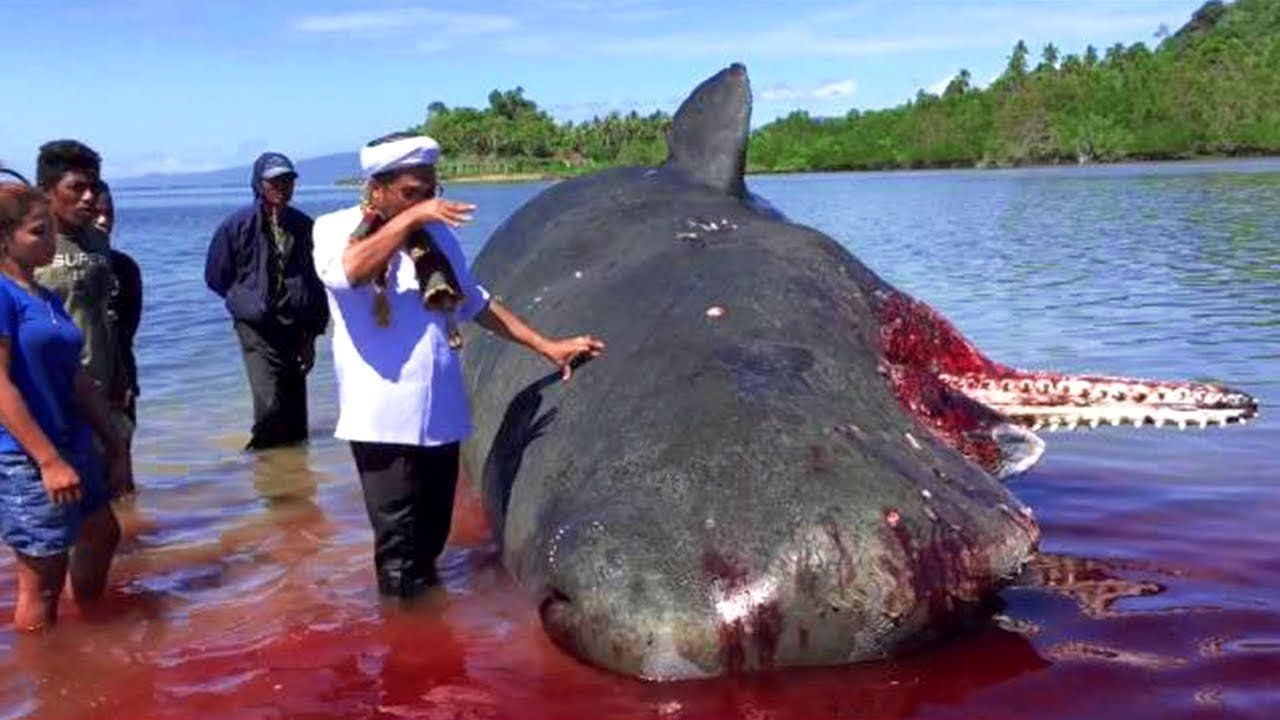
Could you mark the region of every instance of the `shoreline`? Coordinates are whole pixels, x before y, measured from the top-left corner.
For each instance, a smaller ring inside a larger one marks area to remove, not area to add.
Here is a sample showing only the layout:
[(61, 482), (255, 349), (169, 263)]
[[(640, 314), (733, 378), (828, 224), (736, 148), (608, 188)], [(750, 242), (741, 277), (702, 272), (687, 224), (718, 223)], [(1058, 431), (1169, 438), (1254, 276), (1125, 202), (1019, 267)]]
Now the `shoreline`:
[(528, 173), (490, 173), (439, 178), (441, 183), (455, 184), (478, 183), (516, 183), (552, 180), (559, 180), (575, 176), (571, 174), (563, 175), (552, 173), (526, 172)]
[[(826, 169), (816, 168), (792, 170), (764, 170), (747, 168), (746, 175), (759, 177), (810, 174), (863, 174), (880, 173), (1004, 171), (1047, 169), (1090, 169), (1129, 165), (1191, 165), (1221, 162), (1246, 162), (1252, 160), (1280, 160), (1280, 153), (1238, 153), (1234, 154), (1200, 155), (1176, 157), (1134, 157), (1108, 161), (1037, 163), (1003, 165), (985, 164), (950, 164)], [(621, 165), (595, 168), (581, 172), (546, 172), (490, 173), (444, 177), (441, 181), (446, 184), (514, 184), (563, 180)], [(131, 187), (122, 183), (120, 190), (136, 192), (178, 192), (237, 187), (241, 185), (140, 185)], [(307, 189), (336, 188), (361, 189), (361, 183), (346, 179), (327, 184), (299, 186)]]
[(1180, 155), (1160, 156), (1152, 155), (1134, 156), (1109, 160), (1070, 161), (1066, 160), (1029, 163), (994, 163), (979, 161), (975, 162), (908, 165), (893, 165), (822, 169), (814, 168), (791, 170), (747, 169), (747, 175), (777, 175), (833, 173), (875, 173), (941, 171), (999, 171), (1062, 168), (1096, 168), (1112, 166), (1169, 164), (1180, 165), (1220, 162), (1242, 162), (1252, 160), (1280, 159), (1280, 152), (1265, 152), (1249, 153), (1244, 152), (1229, 154)]
[[(1047, 169), (1088, 169), (1132, 165), (1184, 165), (1207, 164), (1218, 162), (1244, 162), (1252, 160), (1280, 160), (1280, 153), (1261, 153), (1257, 154), (1205, 155), (1166, 158), (1136, 157), (1108, 161), (1031, 163), (1002, 165), (996, 164), (950, 164), (829, 169), (815, 168), (792, 170), (771, 170), (747, 169), (746, 176), (780, 176), (810, 174), (863, 174), (880, 173), (1004, 171)], [(492, 173), (441, 178), (443, 183), (450, 184), (516, 183), (566, 180), (585, 173), (531, 173)]]

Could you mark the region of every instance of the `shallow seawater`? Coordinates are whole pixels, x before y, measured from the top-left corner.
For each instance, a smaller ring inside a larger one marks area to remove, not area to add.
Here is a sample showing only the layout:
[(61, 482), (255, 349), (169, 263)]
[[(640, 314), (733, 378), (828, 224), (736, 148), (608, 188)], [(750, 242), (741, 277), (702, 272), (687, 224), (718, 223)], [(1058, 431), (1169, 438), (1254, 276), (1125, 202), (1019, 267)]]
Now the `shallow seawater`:
[[(819, 175), (751, 178), (748, 184), (791, 217), (838, 239), (890, 282), (932, 304), (995, 359), (1015, 366), (1153, 377), (1220, 379), (1259, 397), (1264, 414), (1249, 426), (1190, 431), (1119, 428), (1049, 434), (1045, 460), (1010, 484), (1043, 523), (1042, 555), (1019, 584), (1002, 592), (999, 616), (959, 637), (895, 661), (685, 683), (645, 684), (581, 665), (548, 642), (532, 601), (504, 574), (473, 496), (461, 496), (451, 544), (441, 562), (445, 585), (414, 609), (385, 606), (372, 591), (371, 537), (348, 450), (330, 437), (336, 416), (331, 362), (324, 346), (310, 386), (312, 442), (306, 449), (244, 455), (250, 396), (226, 313), (202, 284), (204, 248), (219, 219), (247, 198), (242, 191), (120, 192), (117, 243), (142, 265), (147, 300), (138, 347), (143, 388), (136, 456), (140, 495), (118, 509), (127, 534), (104, 606), (82, 617), (68, 601), (58, 630), (35, 638), (0, 629), (0, 720), (11, 718), (826, 718), (1270, 718), (1280, 714), (1280, 466), (1280, 428), (1272, 410), (1280, 396), (1280, 162), (1263, 161), (1010, 171)], [(462, 234), (472, 257), (495, 225), (545, 184), (450, 186), (449, 194), (479, 204), (477, 223)], [(348, 190), (302, 189), (296, 202), (314, 215), (355, 201)], [(13, 610), (13, 562), (0, 556), (0, 616)]]

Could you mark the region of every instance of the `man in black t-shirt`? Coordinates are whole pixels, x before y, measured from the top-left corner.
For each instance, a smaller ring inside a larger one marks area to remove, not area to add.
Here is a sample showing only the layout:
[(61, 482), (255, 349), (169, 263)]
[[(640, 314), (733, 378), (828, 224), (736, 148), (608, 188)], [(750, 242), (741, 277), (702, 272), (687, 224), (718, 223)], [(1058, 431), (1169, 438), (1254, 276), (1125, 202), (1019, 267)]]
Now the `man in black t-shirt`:
[[(108, 304), (109, 311), (115, 326), (115, 337), (120, 361), (123, 366), (123, 382), (111, 400), (136, 426), (136, 403), (140, 391), (134, 345), (134, 340), (140, 323), (143, 297), (143, 289), (140, 268), (128, 254), (112, 246), (108, 252), (108, 259), (116, 280)], [(108, 185), (102, 181), (96, 207), (97, 215), (93, 222), (94, 226), (106, 235), (111, 236), (115, 220), (113, 199)]]

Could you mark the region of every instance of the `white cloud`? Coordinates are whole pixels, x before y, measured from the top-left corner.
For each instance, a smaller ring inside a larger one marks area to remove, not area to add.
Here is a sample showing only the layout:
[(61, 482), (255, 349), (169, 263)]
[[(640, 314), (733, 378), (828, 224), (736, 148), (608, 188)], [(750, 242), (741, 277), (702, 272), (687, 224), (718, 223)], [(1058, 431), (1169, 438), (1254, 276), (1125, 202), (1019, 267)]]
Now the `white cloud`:
[(644, 9), (625, 10), (608, 13), (603, 16), (606, 20), (617, 23), (628, 24), (639, 24), (671, 17), (679, 13), (676, 9), (669, 8), (648, 8)]
[(812, 94), (815, 99), (836, 99), (845, 98), (851, 96), (855, 93), (857, 86), (856, 82), (852, 78), (823, 85), (814, 90)]
[(776, 83), (767, 87), (761, 91), (760, 98), (767, 102), (808, 101), (825, 101), (840, 100), (850, 97), (856, 92), (857, 84), (852, 78), (828, 83), (809, 89), (803, 89), (797, 88), (787, 83)]
[[(845, 58), (956, 50), (1008, 48), (1021, 36), (1035, 43), (1068, 35), (1103, 36), (1154, 31), (1169, 15), (1157, 3), (1135, 0), (1123, 7), (1102, 1), (1069, 8), (1056, 3), (1029, 3), (989, 7), (956, 4), (943, 13), (908, 8), (887, 15), (865, 6), (814, 8), (783, 25), (705, 29), (678, 22), (684, 8), (650, 0), (559, 0), (548, 7), (509, 14), (441, 10), (425, 7), (406, 7), (304, 16), (292, 22), (295, 29), (304, 33), (375, 38), (406, 37), (406, 46), (427, 54), (455, 46), (459, 39), (485, 36), (494, 52), (523, 57), (631, 57), (679, 59), (699, 57), (797, 58), (802, 57)], [(541, 29), (547, 13), (568, 15), (553, 29)], [(669, 29), (646, 33), (637, 30), (664, 18)]]
[(621, 56), (671, 57), (736, 56), (748, 54), (757, 57), (797, 57), (804, 56), (837, 57), (869, 56), (921, 51), (973, 47), (976, 42), (971, 34), (939, 35), (915, 35), (896, 37), (873, 37), (830, 34), (799, 26), (758, 32), (723, 35), (708, 33), (673, 33), (640, 37), (618, 38), (578, 45), (577, 49), (602, 55)]
[(154, 174), (195, 173), (221, 169), (232, 164), (227, 161), (219, 161), (204, 159), (194, 159), (158, 153), (151, 153), (126, 157), (119, 160), (108, 160), (104, 162), (104, 175), (110, 178), (130, 178), (138, 176)]
[(946, 76), (925, 88), (926, 92), (935, 95), (941, 96), (947, 87), (956, 75), (954, 73)]
[[(1150, 3), (1121, 8), (1103, 2), (1078, 9), (1043, 3), (1028, 3), (996, 8), (956, 5), (944, 14), (907, 9), (887, 19), (864, 7), (818, 9), (785, 24), (751, 28), (686, 29), (678, 21), (679, 9), (646, 2), (605, 2), (601, 0), (564, 0), (559, 7), (581, 15), (595, 30), (545, 31), (523, 29), (518, 35), (495, 26), (497, 51), (527, 57), (633, 57), (677, 59), (708, 57), (788, 58), (809, 57), (831, 58), (868, 57), (927, 52), (1008, 48), (1020, 37), (1037, 42), (1070, 34), (1093, 36), (1152, 31), (1168, 18)], [(625, 26), (677, 15), (665, 30), (647, 33), (626, 30)], [(613, 22), (618, 26), (605, 29), (599, 24)]]
[(967, 8), (963, 14), (977, 26), (989, 25), (1006, 29), (1006, 34), (1076, 33), (1084, 35), (1097, 35), (1136, 32), (1153, 33), (1161, 23), (1167, 23), (1169, 14), (1131, 7), (1104, 4), (1088, 8), (1083, 8), (1034, 3), (1027, 3), (998, 7), (981, 7)]
[(679, 10), (651, 0), (561, 0), (544, 4), (553, 10), (585, 14), (590, 14), (595, 17), (614, 22), (626, 23), (637, 22), (645, 22), (678, 14)]
[(418, 41), (413, 48), (418, 52), (424, 54), (430, 54), (444, 51), (452, 47), (450, 42), (440, 39), (430, 39)]
[(492, 46), (496, 51), (510, 55), (530, 57), (538, 57), (555, 56), (565, 52), (564, 41), (550, 36), (522, 35), (509, 35), (495, 40)]
[(762, 90), (760, 94), (762, 100), (769, 101), (780, 101), (793, 100), (803, 97), (804, 93), (785, 83), (776, 83)]
[(497, 33), (513, 29), (518, 25), (516, 19), (506, 15), (442, 11), (428, 8), (399, 8), (393, 9), (307, 16), (293, 22), (294, 28), (305, 33), (363, 36), (387, 36), (406, 31), (427, 31), (442, 37), (473, 36)]

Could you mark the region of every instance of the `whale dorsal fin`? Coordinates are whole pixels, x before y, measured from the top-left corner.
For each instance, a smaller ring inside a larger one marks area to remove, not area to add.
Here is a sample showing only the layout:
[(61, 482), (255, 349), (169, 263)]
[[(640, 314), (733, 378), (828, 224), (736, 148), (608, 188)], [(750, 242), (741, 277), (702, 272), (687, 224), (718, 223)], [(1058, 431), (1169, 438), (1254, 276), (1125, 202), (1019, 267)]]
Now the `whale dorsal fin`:
[(747, 145), (750, 128), (751, 98), (749, 83), (745, 66), (735, 63), (700, 84), (681, 105), (674, 117), (668, 137), (669, 155), (663, 167), (681, 172), (697, 182), (736, 196), (746, 196), (744, 176)]

